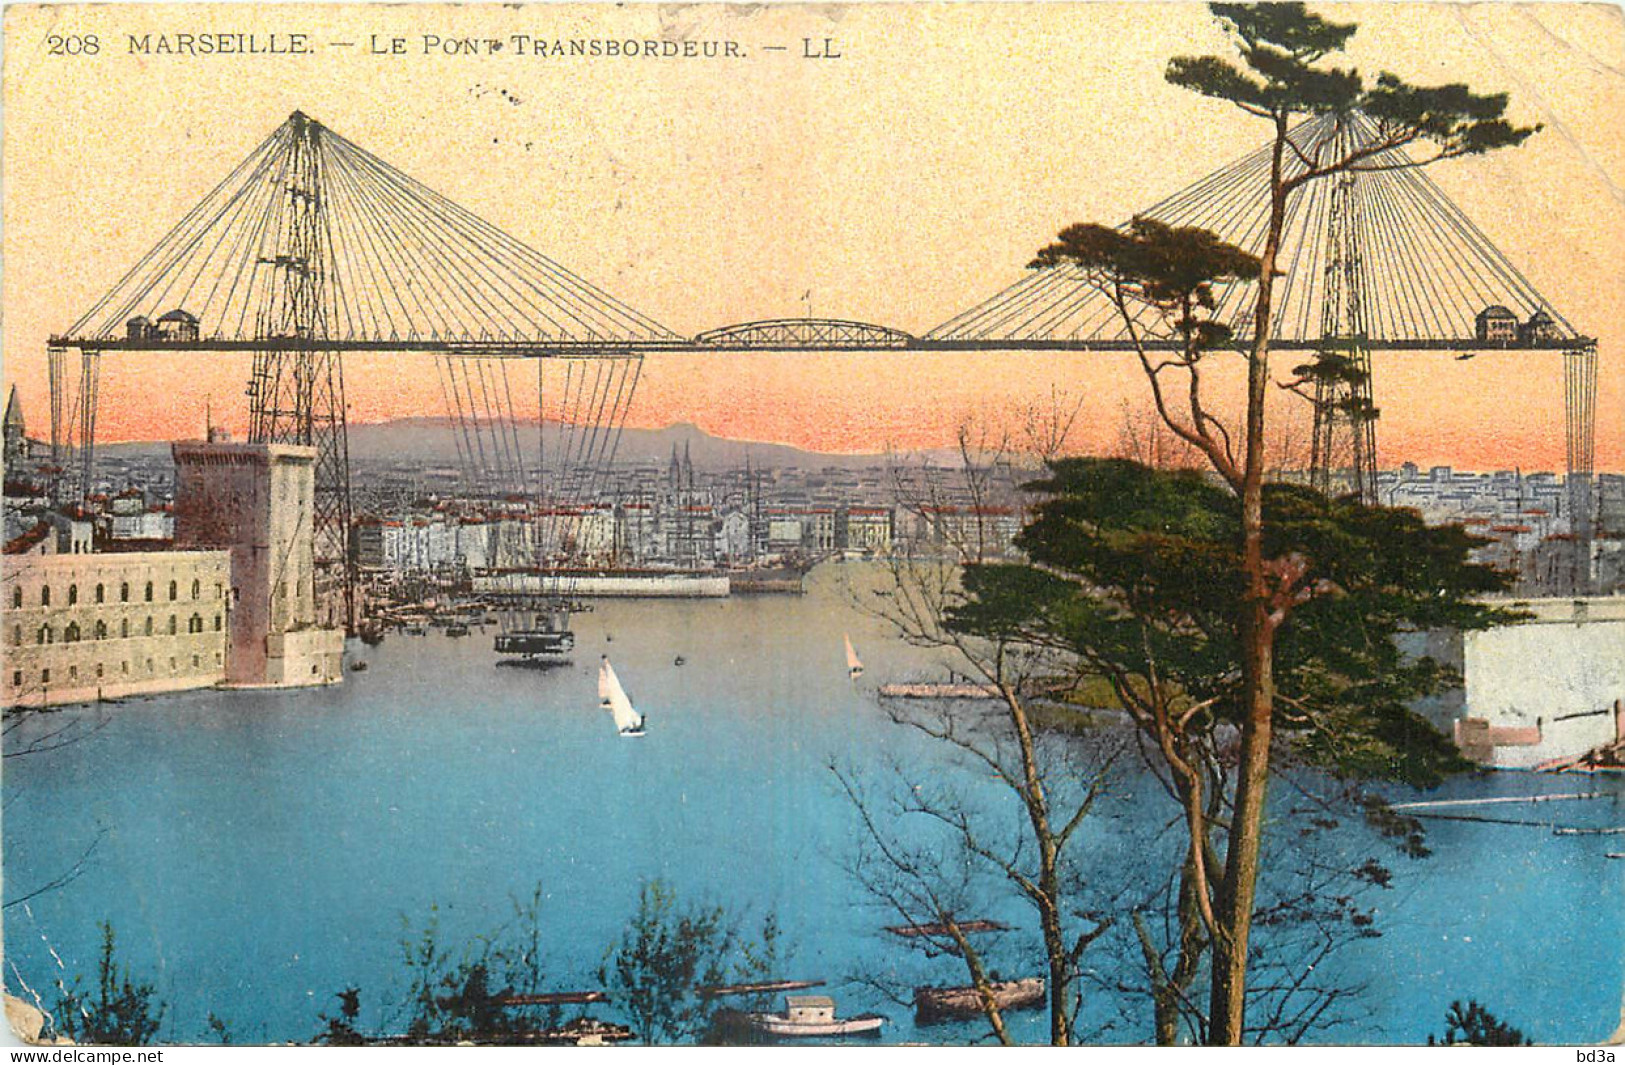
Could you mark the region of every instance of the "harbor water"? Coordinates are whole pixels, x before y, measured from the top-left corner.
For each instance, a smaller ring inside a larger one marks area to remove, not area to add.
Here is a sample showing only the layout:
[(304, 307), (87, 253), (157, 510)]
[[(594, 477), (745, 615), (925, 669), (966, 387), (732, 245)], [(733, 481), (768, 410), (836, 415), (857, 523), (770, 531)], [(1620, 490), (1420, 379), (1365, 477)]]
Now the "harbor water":
[[(603, 602), (575, 619), (578, 648), (572, 665), (547, 670), (498, 664), (489, 629), (458, 640), (436, 630), (351, 650), (369, 666), (333, 688), (292, 692), (191, 693), (60, 712), (29, 723), (37, 736), (81, 714), (94, 726), (80, 741), (4, 764), (4, 892), (8, 905), (79, 866), (77, 877), (4, 911), (6, 987), (53, 1005), (57, 980), (94, 976), (103, 920), (116, 929), (118, 956), (168, 1004), (164, 1041), (207, 1041), (211, 1013), (241, 1042), (308, 1041), (345, 987), (362, 989), (362, 1025), (382, 1031), (403, 1020), (407, 987), (402, 944), (433, 919), (451, 952), (502, 926), (539, 885), (547, 983), (558, 990), (590, 989), (649, 881), (662, 880), (682, 903), (720, 905), (748, 931), (772, 913), (792, 954), (775, 976), (826, 980), (843, 1016), (872, 1010), (889, 1016), (885, 1040), (965, 1041), (981, 1034), (975, 1024), (915, 1029), (910, 1011), (878, 987), (965, 982), (953, 958), (925, 959), (882, 928), (899, 920), (853, 877), (861, 820), (836, 771), (880, 797), (894, 780), (958, 780), (962, 800), (1018, 825), (1008, 794), (936, 743), (886, 718), (875, 692), (887, 680), (945, 677), (952, 660), (901, 643), (885, 623), (856, 606), (841, 565), (814, 572), (807, 596)], [(1539, 1042), (1595, 1043), (1616, 1027), (1625, 977), (1625, 861), (1607, 859), (1625, 836), (1553, 834), (1548, 822), (1594, 828), (1625, 824), (1620, 780), (1490, 773), (1453, 780), (1427, 799), (1604, 790), (1601, 800), (1494, 808), (1502, 821), (1430, 821), (1426, 860), (1398, 858), (1362, 830), (1349, 833), (1394, 871), (1392, 885), (1370, 893), (1380, 936), (1355, 939), (1325, 963), (1337, 980), (1362, 989), (1340, 1026), (1309, 1037), (1331, 1042), (1421, 1042), (1441, 1029), (1450, 1001), (1475, 998)], [(1119, 875), (1169, 820), (1168, 800), (1129, 758), (1076, 844), (1081, 874)], [(1127, 954), (1086, 954), (1085, 1017), (1097, 1039), (1129, 1043), (1149, 1038), (1101, 996)], [(620, 739), (598, 705), (594, 678), (605, 651), (648, 724), (644, 738)], [(975, 895), (989, 916), (1029, 930), (1034, 923), (1019, 901), (984, 885)], [(847, 676), (843, 633), (862, 654), (867, 673), (855, 683)], [(1042, 1017), (1023, 1014), (1017, 1036), (1042, 1039)], [(1037, 954), (1009, 952), (1009, 963), (1040, 974)], [(1292, 863), (1291, 839), (1277, 841), (1276, 860)]]

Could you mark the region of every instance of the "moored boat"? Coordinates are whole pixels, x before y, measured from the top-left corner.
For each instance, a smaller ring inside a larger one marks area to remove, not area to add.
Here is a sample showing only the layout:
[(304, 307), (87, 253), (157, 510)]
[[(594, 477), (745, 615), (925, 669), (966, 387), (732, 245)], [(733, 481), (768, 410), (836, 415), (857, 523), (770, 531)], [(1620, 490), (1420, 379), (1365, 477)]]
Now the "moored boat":
[(862, 676), (864, 672), (864, 667), (853, 645), (849, 635), (844, 635), (845, 651), (849, 676), (853, 681)]
[[(983, 997), (974, 985), (954, 987), (922, 987), (915, 990), (916, 1019), (921, 1024), (978, 1016), (984, 1011)], [(1036, 1008), (1043, 1005), (1045, 998), (1045, 981), (1039, 977), (1019, 980), (991, 982), (988, 987), (995, 1005), (1002, 1011)]]
[(887, 1018), (876, 1014), (862, 1014), (849, 1018), (836, 1018), (834, 1000), (828, 996), (810, 995), (786, 995), (784, 1013), (751, 1013), (746, 1015), (749, 1025), (762, 1033), (781, 1038), (823, 1038), (853, 1035), (878, 1035)]

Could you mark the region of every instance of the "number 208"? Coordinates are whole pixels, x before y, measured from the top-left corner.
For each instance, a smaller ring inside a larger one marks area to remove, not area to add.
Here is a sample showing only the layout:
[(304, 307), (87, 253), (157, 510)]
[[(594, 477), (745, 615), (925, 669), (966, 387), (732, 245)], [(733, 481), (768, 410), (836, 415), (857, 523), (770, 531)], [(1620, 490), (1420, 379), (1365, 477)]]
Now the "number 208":
[(97, 55), (100, 51), (99, 38), (93, 34), (68, 36), (51, 35), (47, 37), (48, 54), (54, 56)]

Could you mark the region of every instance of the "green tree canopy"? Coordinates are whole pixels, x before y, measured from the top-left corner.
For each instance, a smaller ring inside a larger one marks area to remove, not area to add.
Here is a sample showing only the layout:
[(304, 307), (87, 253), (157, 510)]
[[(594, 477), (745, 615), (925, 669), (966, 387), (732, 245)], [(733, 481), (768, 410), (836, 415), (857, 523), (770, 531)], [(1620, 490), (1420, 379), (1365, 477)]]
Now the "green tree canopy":
[[(1067, 459), (1054, 462), (1047, 477), (1029, 486), (1047, 496), (1018, 540), (1032, 564), (978, 565), (965, 573), (966, 602), (955, 610), (950, 624), (977, 635), (1020, 636), (1078, 657), (1085, 669), (1109, 680), (1126, 706), (1152, 711), (1153, 687), (1174, 699), (1176, 713), (1195, 707), (1198, 723), (1240, 722), (1244, 708), (1237, 612), (1241, 609), (1240, 510), (1236, 496), (1195, 471), (1160, 471), (1118, 459)], [(1478, 600), (1507, 586), (1501, 573), (1468, 559), (1478, 540), (1456, 526), (1428, 527), (1415, 512), (1325, 497), (1304, 486), (1271, 483), (1264, 494), (1268, 556), (1276, 570), (1276, 721), (1315, 763), (1340, 773), (1427, 786), (1462, 764), (1448, 740), (1409, 708), (1458, 679), (1452, 670), (1431, 658), (1406, 655), (1398, 637), (1409, 630), (1482, 629), (1513, 616)]]
[[(1340, 51), (1358, 28), (1354, 23), (1338, 23), (1308, 11), (1301, 2), (1255, 4), (1213, 3), (1209, 9), (1235, 43), (1237, 59), (1210, 55), (1174, 57), (1165, 74), (1171, 83), (1233, 104), (1251, 114), (1283, 121), (1298, 115), (1362, 112), (1377, 123), (1380, 136), (1345, 166), (1381, 166), (1374, 157), (1390, 149), (1425, 140), (1433, 146), (1436, 158), (1472, 155), (1522, 143), (1539, 126), (1515, 126), (1503, 117), (1508, 100), (1506, 93), (1477, 94), (1459, 82), (1431, 87), (1413, 86), (1392, 73), (1381, 73), (1372, 85), (1357, 70), (1325, 63), (1330, 54)], [(1304, 158), (1308, 170), (1294, 184), (1344, 166), (1330, 160)]]

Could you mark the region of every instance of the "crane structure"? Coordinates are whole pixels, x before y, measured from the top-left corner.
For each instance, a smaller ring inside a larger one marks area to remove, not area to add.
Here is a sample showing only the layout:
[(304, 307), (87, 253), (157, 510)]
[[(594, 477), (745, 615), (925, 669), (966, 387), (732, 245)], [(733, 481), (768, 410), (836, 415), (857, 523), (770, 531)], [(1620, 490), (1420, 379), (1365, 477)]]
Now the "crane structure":
[[(790, 318), (737, 324), (685, 338), (297, 110), (238, 165), (73, 325), (48, 341), (52, 459), (57, 503), (76, 504), (92, 485), (98, 388), (104, 353), (251, 354), (248, 394), (251, 441), (303, 444), (316, 450), (315, 536), (319, 586), (330, 617), (353, 622), (356, 614), (343, 356), (371, 352), (432, 354), (465, 478), (496, 498), (531, 499), (542, 519), (536, 562), (562, 556), (584, 533), (582, 505), (603, 482), (648, 353), (775, 351), (1110, 351), (1177, 345), (1146, 316), (1130, 329), (1097, 280), (1066, 266), (1036, 270), (925, 334), (844, 319)], [(1316, 486), (1374, 497), (1377, 460), (1371, 356), (1379, 352), (1533, 350), (1562, 352), (1566, 386), (1569, 499), (1578, 567), (1589, 577), (1597, 361), (1595, 340), (1578, 333), (1422, 170), (1397, 151), (1376, 156), (1364, 170), (1306, 184), (1288, 204), (1272, 348), (1309, 355), (1315, 384), (1312, 474)], [(1167, 224), (1205, 227), (1244, 249), (1258, 250), (1268, 215), (1268, 146), (1239, 159), (1142, 213)], [(1305, 154), (1327, 137), (1345, 141), (1373, 135), (1368, 119), (1327, 115), (1307, 120), (1291, 134)], [(1252, 282), (1221, 285), (1213, 314), (1232, 327), (1238, 348), (1249, 341)]]

